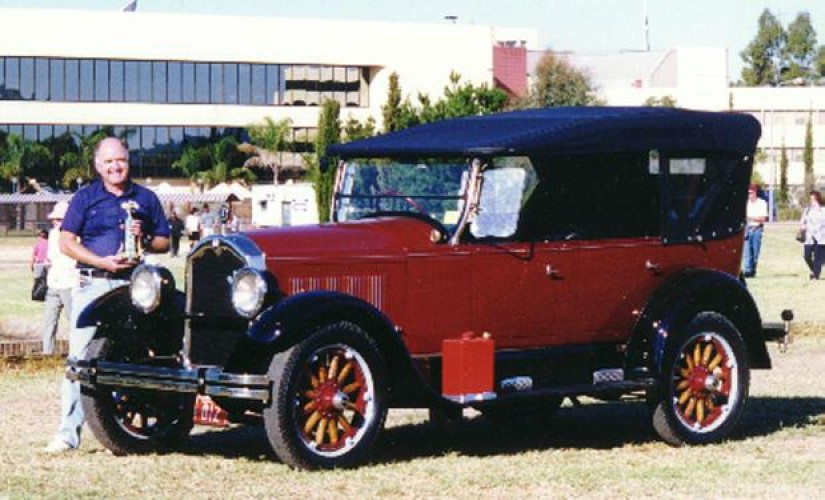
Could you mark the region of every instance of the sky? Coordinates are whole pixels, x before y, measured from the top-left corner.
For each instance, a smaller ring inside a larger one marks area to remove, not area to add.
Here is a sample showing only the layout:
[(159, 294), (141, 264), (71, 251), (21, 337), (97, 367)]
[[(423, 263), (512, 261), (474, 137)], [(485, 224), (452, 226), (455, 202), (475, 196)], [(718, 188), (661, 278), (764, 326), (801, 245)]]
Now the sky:
[[(728, 48), (729, 78), (735, 81), (740, 75), (742, 64), (739, 54), (755, 36), (758, 17), (765, 8), (769, 9), (787, 26), (802, 11), (809, 12), (820, 43), (825, 45), (825, 0), (487, 0), (155, 0), (137, 0), (137, 12), (180, 12), (225, 15), (253, 15), (329, 19), (349, 19), (425, 23), (448, 23), (444, 16), (457, 16), (456, 23), (510, 27), (534, 28), (538, 33), (539, 47), (588, 54), (645, 49), (644, 11), (648, 17), (650, 48), (655, 51), (678, 46), (711, 46)], [(130, 0), (0, 0), (0, 7), (51, 8), (105, 10), (121, 10)]]

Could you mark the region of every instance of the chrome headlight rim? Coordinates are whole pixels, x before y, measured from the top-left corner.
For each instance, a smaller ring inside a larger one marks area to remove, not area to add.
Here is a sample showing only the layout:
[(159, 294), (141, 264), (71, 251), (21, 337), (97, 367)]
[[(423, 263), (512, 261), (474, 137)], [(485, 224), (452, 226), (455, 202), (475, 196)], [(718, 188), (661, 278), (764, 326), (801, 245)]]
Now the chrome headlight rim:
[(268, 286), (266, 277), (263, 271), (250, 267), (245, 267), (240, 269), (233, 274), (231, 285), (231, 300), (233, 308), (237, 314), (247, 319), (251, 319), (261, 311), (268, 291)]
[(163, 276), (160, 268), (146, 264), (140, 264), (132, 273), (129, 286), (130, 299), (134, 307), (141, 311), (145, 314), (149, 314), (158, 308), (161, 302), (162, 294)]

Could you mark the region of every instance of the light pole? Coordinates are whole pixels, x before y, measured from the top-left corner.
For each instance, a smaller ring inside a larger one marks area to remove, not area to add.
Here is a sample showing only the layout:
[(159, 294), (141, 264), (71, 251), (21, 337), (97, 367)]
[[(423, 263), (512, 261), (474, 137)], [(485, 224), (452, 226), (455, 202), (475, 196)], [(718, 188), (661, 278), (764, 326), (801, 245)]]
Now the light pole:
[(19, 179), (17, 176), (13, 176), (10, 178), (11, 186), (11, 192), (16, 194), (18, 185)]

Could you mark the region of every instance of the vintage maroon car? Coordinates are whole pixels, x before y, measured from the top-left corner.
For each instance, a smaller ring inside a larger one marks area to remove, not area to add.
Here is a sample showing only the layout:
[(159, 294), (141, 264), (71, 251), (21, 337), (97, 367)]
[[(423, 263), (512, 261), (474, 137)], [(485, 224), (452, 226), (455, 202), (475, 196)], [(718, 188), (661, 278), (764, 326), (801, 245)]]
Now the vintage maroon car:
[(211, 409), (238, 423), (263, 422), (272, 449), (284, 463), (305, 468), (348, 466), (364, 462), (382, 427), (389, 408), (417, 407), (452, 416), (471, 406), (496, 421), (553, 414), (564, 397), (647, 397), (653, 426), (668, 444), (709, 443), (724, 439), (739, 420), (748, 395), (750, 369), (771, 367), (765, 342), (784, 333), (763, 328), (759, 312), (739, 275), (748, 183), (760, 127), (751, 116), (656, 108), (558, 108), (449, 120), (331, 148), (338, 159), (331, 223), (208, 237), (187, 258), (185, 292), (176, 290), (169, 270), (146, 265), (135, 271), (130, 287), (114, 291), (86, 309), (81, 322), (98, 325), (98, 333), (83, 359), (72, 363), (71, 377), (84, 381), (83, 406), (96, 437), (116, 455), (175, 447), (191, 431), (196, 398), (199, 419)]

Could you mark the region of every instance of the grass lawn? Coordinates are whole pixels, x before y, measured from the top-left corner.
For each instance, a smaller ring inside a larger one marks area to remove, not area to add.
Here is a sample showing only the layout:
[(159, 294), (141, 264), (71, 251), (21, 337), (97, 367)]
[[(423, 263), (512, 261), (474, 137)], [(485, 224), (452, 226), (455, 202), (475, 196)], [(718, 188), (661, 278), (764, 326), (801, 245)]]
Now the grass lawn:
[(645, 406), (642, 402), (607, 403), (585, 400), (583, 407), (566, 406), (540, 427), (505, 431), (479, 416), (441, 427), (427, 423), (424, 411), (392, 411), (372, 463), (353, 471), (305, 472), (291, 470), (268, 455), (266, 437), (261, 427), (235, 427), (221, 431), (199, 427), (180, 451), (164, 455), (112, 457), (86, 431), (80, 451), (55, 457), (39, 453), (51, 436), (57, 423), (60, 368), (54, 361), (0, 367), (0, 498), (68, 497), (73, 498), (273, 498), (370, 498), (374, 497), (457, 498), (544, 498), (577, 497), (623, 498), (650, 497), (817, 498), (825, 489), (825, 380), (825, 337), (809, 335), (800, 339), (786, 355), (773, 350), (774, 370), (753, 372), (751, 394), (743, 419), (730, 441), (718, 445), (672, 448), (656, 439), (650, 429)]

